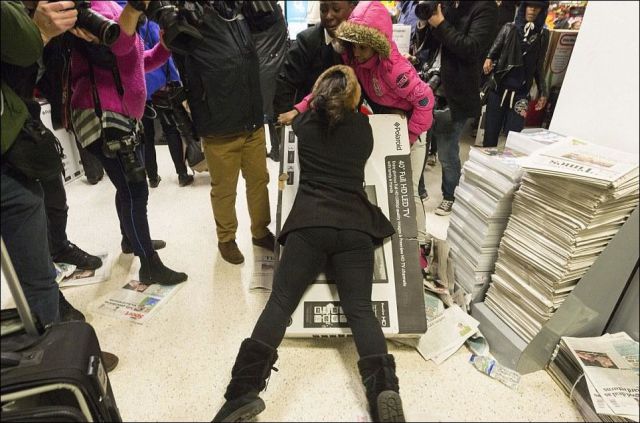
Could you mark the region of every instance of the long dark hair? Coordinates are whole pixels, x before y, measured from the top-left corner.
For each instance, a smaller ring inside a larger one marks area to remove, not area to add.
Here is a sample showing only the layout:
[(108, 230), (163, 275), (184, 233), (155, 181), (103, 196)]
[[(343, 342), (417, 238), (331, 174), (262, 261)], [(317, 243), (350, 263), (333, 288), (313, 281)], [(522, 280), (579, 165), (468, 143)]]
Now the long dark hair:
[(354, 73), (349, 67), (342, 65), (338, 65), (330, 68), (320, 75), (313, 88), (313, 98), (310, 104), (311, 108), (323, 119), (327, 122), (328, 129), (331, 130), (344, 119), (345, 114), (355, 106), (354, 96), (357, 95), (357, 80)]

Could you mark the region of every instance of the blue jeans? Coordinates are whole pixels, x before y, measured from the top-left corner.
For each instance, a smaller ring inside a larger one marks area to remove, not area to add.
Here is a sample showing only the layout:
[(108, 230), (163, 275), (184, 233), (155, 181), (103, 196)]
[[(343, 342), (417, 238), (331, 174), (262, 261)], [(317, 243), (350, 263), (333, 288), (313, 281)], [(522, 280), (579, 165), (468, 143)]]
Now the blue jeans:
[(442, 183), (441, 187), (444, 200), (454, 201), (454, 192), (459, 182), (461, 171), (461, 164), (459, 154), (459, 139), (463, 128), (468, 118), (463, 118), (452, 121), (448, 112), (434, 113), (433, 138), (437, 144), (438, 159), (442, 167)]
[[(106, 157), (102, 150), (103, 141), (100, 139), (87, 146), (87, 150), (94, 154), (102, 164), (106, 173), (116, 189), (115, 202), (122, 235), (130, 244), (135, 255), (139, 257), (151, 257), (154, 253), (151, 240), (147, 215), (148, 191), (147, 181), (131, 182), (126, 179), (124, 168), (120, 156), (113, 158)], [(128, 133), (111, 128), (104, 129), (107, 139), (115, 139)], [(136, 151), (140, 164), (142, 163), (140, 146), (137, 146)]]
[(40, 321), (45, 326), (58, 320), (58, 286), (55, 280), (56, 273), (51, 259), (48, 241), (47, 228), (47, 218), (44, 204), (42, 187), (38, 181), (31, 180), (9, 169), (3, 163), (1, 173), (1, 234), (30, 308)]

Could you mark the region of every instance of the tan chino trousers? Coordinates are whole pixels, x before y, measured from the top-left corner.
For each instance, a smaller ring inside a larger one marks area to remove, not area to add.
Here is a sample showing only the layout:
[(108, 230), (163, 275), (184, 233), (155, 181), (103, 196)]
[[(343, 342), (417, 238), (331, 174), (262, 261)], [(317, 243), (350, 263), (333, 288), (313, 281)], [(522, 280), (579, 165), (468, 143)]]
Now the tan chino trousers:
[(246, 195), (251, 224), (251, 233), (254, 238), (261, 238), (267, 235), (268, 231), (267, 227), (271, 221), (267, 184), (270, 180), (266, 165), (266, 151), (264, 126), (255, 131), (230, 136), (212, 137), (203, 137), (204, 151), (211, 179), (211, 203), (219, 242), (227, 242), (235, 239), (238, 224), (235, 207), (238, 179), (240, 170), (246, 183)]

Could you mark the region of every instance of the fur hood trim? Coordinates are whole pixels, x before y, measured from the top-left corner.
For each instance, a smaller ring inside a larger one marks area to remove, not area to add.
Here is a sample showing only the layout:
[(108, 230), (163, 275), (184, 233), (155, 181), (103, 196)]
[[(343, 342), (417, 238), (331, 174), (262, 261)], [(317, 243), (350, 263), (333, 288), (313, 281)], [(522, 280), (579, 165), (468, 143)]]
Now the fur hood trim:
[(385, 35), (377, 29), (372, 27), (344, 20), (336, 30), (336, 37), (342, 40), (354, 43), (363, 44), (370, 47), (379, 54), (381, 58), (386, 59), (390, 57), (391, 44)]

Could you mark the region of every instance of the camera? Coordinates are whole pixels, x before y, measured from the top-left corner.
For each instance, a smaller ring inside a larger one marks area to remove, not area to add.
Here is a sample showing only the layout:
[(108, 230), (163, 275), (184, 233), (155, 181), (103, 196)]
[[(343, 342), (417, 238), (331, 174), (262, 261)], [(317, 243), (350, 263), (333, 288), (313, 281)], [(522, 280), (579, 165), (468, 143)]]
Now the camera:
[(131, 1), (127, 2), (138, 10), (143, 10), (147, 18), (157, 23), (165, 31), (164, 38), (165, 43), (172, 52), (183, 55), (188, 55), (203, 41), (203, 37), (198, 28), (202, 22), (202, 17), (206, 8), (215, 10), (218, 15), (224, 19), (231, 20), (242, 14), (250, 26), (259, 21), (263, 17), (275, 11), (274, 6), (271, 1), (202, 1), (190, 0), (168, 1), (159, 0), (151, 1), (145, 9), (142, 1)]
[(140, 1), (129, 1), (132, 6), (139, 10), (144, 10), (145, 16), (149, 19), (159, 24), (160, 28), (164, 31), (164, 39), (165, 43), (170, 50), (178, 54), (187, 55), (204, 39), (196, 27), (200, 22), (199, 16), (202, 12), (197, 9), (202, 7), (194, 1), (166, 1), (158, 0), (149, 2), (145, 10)]
[(101, 44), (106, 46), (110, 46), (118, 39), (120, 32), (120, 27), (115, 21), (108, 19), (91, 9), (91, 5), (89, 0), (74, 0), (75, 7), (78, 12), (76, 26), (77, 27), (85, 29), (98, 38)]
[(179, 82), (172, 81), (167, 84), (167, 97), (170, 107), (173, 112), (174, 119), (179, 133), (187, 142), (193, 141), (197, 143), (198, 141), (192, 121), (188, 113), (185, 109), (182, 103), (187, 99), (186, 90)]
[(178, 81), (171, 81), (166, 84), (166, 89), (157, 91), (152, 95), (151, 100), (154, 106), (159, 109), (165, 109), (170, 110), (173, 120), (180, 135), (187, 146), (187, 160), (192, 168), (205, 158), (199, 153), (191, 154), (188, 146), (197, 146), (196, 151), (200, 151), (200, 142), (195, 130), (192, 120), (182, 103), (187, 99), (186, 90)]
[(139, 143), (136, 135), (129, 135), (122, 138), (113, 140), (106, 140), (103, 144), (103, 152), (106, 157), (113, 159), (119, 157), (123, 167), (127, 181), (134, 183), (146, 181), (146, 174), (145, 170), (137, 156), (135, 150), (136, 145)]
[(439, 67), (431, 67), (430, 69), (426, 63), (418, 73), (420, 78), (425, 82), (430, 85), (431, 89), (435, 92), (439, 87), (441, 83), (441, 76)]
[(422, 20), (427, 20), (436, 13), (437, 9), (437, 5), (441, 2), (438, 1), (429, 0), (425, 1), (420, 1), (415, 9), (415, 13), (418, 18)]

